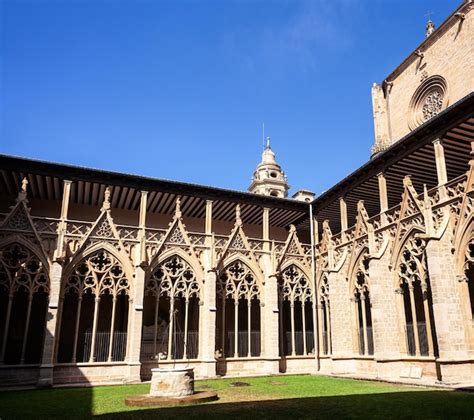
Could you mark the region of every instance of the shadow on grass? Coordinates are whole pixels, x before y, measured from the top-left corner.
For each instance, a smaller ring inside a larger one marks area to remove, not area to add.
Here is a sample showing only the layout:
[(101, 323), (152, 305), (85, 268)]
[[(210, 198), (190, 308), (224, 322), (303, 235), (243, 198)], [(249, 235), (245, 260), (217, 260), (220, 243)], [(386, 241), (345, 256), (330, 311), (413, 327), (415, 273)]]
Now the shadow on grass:
[(318, 418), (391, 419), (396, 418), (425, 419), (474, 419), (474, 394), (463, 392), (422, 390), (418, 391), (374, 393), (366, 394), (276, 399), (272, 400), (264, 399), (257, 401), (218, 402), (192, 406), (181, 406), (143, 409), (127, 407), (122, 403), (127, 395), (143, 393), (147, 392), (148, 385), (135, 385), (124, 387), (115, 387), (110, 393), (110, 387), (56, 389), (37, 391), (11, 392), (0, 393), (0, 416), (2, 420), (32, 418), (36, 419), (65, 418), (89, 418), (98, 412), (109, 412), (98, 416), (105, 419), (189, 418), (194, 419), (295, 419)]
[(200, 405), (200, 406), (173, 407), (123, 412), (99, 416), (103, 418), (137, 419), (148, 418), (236, 419), (287, 419), (320, 418), (356, 418), (365, 419), (372, 418), (383, 419), (396, 418), (433, 419), (437, 418), (474, 419), (474, 395), (462, 392), (440, 391), (426, 391), (418, 392), (407, 392), (320, 397), (300, 398)]

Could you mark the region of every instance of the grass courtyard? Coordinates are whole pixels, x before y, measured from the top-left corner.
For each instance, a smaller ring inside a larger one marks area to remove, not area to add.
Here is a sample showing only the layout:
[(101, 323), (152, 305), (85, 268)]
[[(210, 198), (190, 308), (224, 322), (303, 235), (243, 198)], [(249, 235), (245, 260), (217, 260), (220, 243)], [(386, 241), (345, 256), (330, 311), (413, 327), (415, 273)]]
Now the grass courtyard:
[[(367, 418), (460, 419), (474, 419), (474, 394), (426, 388), (309, 375), (305, 376), (286, 376), (196, 381), (196, 390), (216, 390), (219, 394), (219, 401), (196, 406), (181, 406), (161, 408), (145, 408), (127, 407), (124, 403), (125, 396), (148, 393), (149, 384), (79, 388), (66, 388), (26, 391), (0, 392), (0, 420), (19, 418), (44, 419), (58, 417), (87, 418), (93, 416), (136, 419), (147, 418), (237, 419), (316, 418)], [(231, 382), (246, 382), (251, 386), (233, 387)]]

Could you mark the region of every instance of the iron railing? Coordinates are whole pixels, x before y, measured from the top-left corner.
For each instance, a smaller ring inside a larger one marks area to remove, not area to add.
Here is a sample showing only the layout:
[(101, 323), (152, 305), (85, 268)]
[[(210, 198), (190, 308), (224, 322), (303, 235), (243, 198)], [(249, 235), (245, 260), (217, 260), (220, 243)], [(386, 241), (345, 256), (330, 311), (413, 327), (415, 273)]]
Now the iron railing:
[[(248, 349), (248, 331), (238, 331), (238, 346), (237, 351), (238, 357), (248, 357), (249, 354)], [(260, 331), (251, 331), (251, 337), (250, 343), (251, 347), (250, 356), (255, 357), (260, 356), (261, 348), (260, 335)], [(233, 331), (228, 331), (226, 336), (225, 357), (235, 357), (235, 335)]]
[[(110, 332), (96, 332), (95, 351), (95, 362), (103, 362), (108, 361), (110, 338)], [(111, 361), (121, 361), (125, 360), (126, 352), (127, 332), (115, 331), (113, 334)], [(84, 334), (84, 345), (83, 349), (82, 362), (89, 362), (92, 344), (92, 331), (86, 331)]]

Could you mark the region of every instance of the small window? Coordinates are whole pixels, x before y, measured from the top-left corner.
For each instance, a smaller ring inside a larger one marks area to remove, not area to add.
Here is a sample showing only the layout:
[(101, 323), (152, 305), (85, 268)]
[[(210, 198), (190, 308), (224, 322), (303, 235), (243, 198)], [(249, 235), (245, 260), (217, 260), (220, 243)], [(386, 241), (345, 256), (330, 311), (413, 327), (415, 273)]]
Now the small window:
[(277, 197), (279, 196), (278, 192), (276, 191), (271, 191), (270, 194), (270, 196)]
[(275, 172), (271, 172), (270, 175), (272, 178), (277, 178), (278, 174)]

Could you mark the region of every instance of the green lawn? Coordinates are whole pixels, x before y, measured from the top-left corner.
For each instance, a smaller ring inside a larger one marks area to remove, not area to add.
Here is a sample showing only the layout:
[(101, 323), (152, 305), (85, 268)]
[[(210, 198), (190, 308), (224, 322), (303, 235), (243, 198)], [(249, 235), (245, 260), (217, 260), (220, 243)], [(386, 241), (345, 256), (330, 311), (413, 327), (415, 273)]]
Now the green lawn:
[[(304, 376), (286, 376), (196, 381), (196, 389), (215, 389), (220, 397), (218, 401), (197, 406), (186, 406), (142, 409), (124, 406), (124, 398), (129, 395), (148, 393), (149, 384), (80, 388), (56, 389), (10, 392), (0, 392), (0, 419), (25, 418), (79, 417), (86, 418), (94, 415), (115, 418), (185, 418), (204, 419), (223, 418), (227, 419), (324, 418), (403, 418), (424, 419), (441, 418), (474, 419), (474, 394), (373, 382), (308, 375)], [(231, 382), (244, 381), (251, 384), (246, 387), (231, 387)]]

